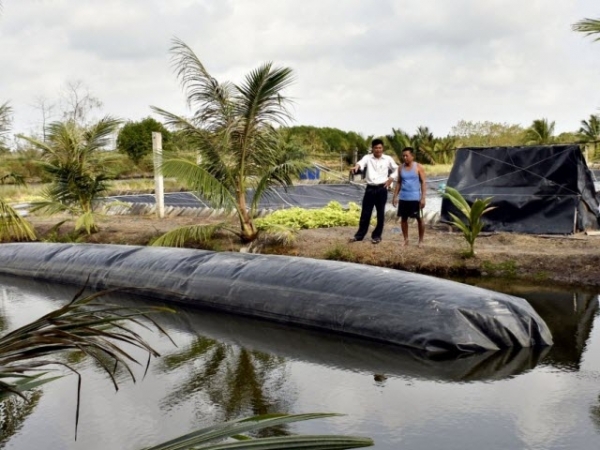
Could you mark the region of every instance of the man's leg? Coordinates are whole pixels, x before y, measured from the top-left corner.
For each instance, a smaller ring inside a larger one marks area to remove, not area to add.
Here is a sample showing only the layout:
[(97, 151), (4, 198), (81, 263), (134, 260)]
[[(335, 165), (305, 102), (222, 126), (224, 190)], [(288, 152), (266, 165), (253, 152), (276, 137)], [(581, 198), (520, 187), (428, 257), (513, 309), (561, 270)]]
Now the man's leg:
[(377, 214), (377, 223), (375, 228), (371, 236), (373, 240), (381, 240), (383, 230), (384, 226), (385, 216), (385, 206), (387, 202), (387, 188), (381, 187), (377, 188), (375, 198), (375, 206)]
[(366, 234), (368, 230), (373, 210), (374, 204), (375, 206), (374, 190), (367, 187), (363, 199), (361, 213), (359, 224), (359, 228), (354, 237), (355, 240), (362, 240)]
[(420, 214), (419, 217), (417, 219), (418, 228), (419, 240), (419, 244), (418, 242), (419, 248), (423, 243), (425, 229), (423, 219)]
[(407, 246), (409, 242), (408, 239), (408, 218), (406, 217), (402, 217), (401, 222), (401, 227), (402, 233), (404, 240), (404, 246)]

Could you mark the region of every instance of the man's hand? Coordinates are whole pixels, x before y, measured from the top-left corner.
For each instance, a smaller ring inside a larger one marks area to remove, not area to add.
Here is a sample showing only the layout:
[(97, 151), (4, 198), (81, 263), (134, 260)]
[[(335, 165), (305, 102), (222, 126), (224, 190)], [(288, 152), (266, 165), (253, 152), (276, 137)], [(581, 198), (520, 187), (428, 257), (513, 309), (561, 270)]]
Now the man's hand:
[(395, 195), (392, 201), (392, 205), (395, 207), (397, 206), (398, 202), (398, 200), (396, 196)]
[(420, 201), (420, 209), (424, 209), (426, 203), (425, 198), (422, 198)]
[(393, 181), (393, 179), (389, 178), (391, 179), (388, 179), (384, 184), (384, 186), (387, 190), (390, 187)]

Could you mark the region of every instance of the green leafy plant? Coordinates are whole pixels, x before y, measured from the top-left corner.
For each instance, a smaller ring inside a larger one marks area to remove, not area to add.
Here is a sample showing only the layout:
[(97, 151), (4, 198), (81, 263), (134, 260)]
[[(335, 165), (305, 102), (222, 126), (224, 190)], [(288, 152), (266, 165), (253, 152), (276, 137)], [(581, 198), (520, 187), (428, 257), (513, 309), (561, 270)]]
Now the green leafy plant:
[(466, 254), (467, 257), (473, 257), (475, 253), (474, 248), (475, 242), (483, 227), (482, 216), (497, 207), (489, 207), (492, 197), (481, 199), (476, 199), (471, 206), (458, 191), (450, 186), (445, 188), (444, 198), (448, 199), (459, 211), (464, 216), (464, 220), (453, 213), (449, 213), (453, 220), (451, 223), (462, 231), (463, 235), (469, 246), (468, 252)]
[(264, 229), (270, 226), (279, 225), (294, 229), (303, 229), (324, 228), (340, 226), (357, 226), (360, 218), (360, 207), (354, 203), (350, 203), (348, 209), (344, 209), (339, 202), (332, 201), (322, 208), (318, 209), (314, 209), (292, 208), (276, 211), (266, 217), (256, 220), (256, 224), (259, 229)]

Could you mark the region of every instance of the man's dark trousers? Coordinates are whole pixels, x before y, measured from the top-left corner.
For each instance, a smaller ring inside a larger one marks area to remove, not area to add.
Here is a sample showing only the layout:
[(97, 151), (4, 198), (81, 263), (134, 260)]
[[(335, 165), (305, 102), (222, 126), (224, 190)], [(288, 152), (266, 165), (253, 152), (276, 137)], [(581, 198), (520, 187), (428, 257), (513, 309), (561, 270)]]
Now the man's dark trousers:
[(379, 185), (367, 185), (363, 199), (359, 228), (355, 235), (355, 240), (362, 240), (365, 236), (368, 230), (373, 210), (374, 206), (377, 213), (377, 224), (372, 234), (372, 239), (381, 239), (385, 217), (385, 206), (387, 202), (388, 192), (384, 184)]

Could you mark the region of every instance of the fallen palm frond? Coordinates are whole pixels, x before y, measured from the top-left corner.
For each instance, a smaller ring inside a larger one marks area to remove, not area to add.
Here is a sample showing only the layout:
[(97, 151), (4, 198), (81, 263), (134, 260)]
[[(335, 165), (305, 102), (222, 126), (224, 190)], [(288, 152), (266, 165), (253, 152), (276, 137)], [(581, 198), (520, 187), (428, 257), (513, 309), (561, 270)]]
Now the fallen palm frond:
[(82, 288), (68, 304), (36, 320), (0, 337), (0, 399), (13, 395), (22, 396), (23, 392), (40, 386), (56, 378), (45, 377), (49, 370), (47, 366), (55, 365), (64, 367), (78, 376), (76, 423), (76, 431), (78, 425), (81, 378), (76, 370), (58, 359), (52, 359), (59, 353), (65, 351), (80, 351), (96, 360), (111, 380), (114, 386), (118, 391), (118, 384), (114, 374), (119, 364), (127, 371), (135, 383), (136, 379), (131, 364), (142, 365), (139, 360), (123, 347), (124, 345), (143, 350), (149, 356), (144, 368), (147, 372), (151, 357), (160, 356), (143, 338), (132, 329), (131, 324), (149, 329), (148, 322), (170, 339), (169, 335), (147, 314), (172, 310), (162, 307), (133, 308), (102, 302), (97, 298), (122, 289), (116, 289), (99, 292), (84, 297)]

